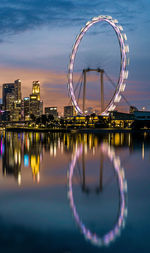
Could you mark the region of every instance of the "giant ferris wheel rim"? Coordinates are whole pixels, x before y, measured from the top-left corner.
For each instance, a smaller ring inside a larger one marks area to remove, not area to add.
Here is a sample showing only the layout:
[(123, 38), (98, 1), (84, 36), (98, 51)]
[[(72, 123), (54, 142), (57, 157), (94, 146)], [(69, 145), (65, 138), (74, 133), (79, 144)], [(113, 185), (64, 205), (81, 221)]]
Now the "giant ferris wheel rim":
[(125, 89), (126, 84), (124, 82), (128, 77), (127, 65), (128, 63), (127, 53), (129, 53), (129, 46), (124, 42), (128, 39), (125, 33), (123, 33), (123, 27), (119, 25), (117, 20), (115, 19), (111, 19), (113, 18), (109, 16), (103, 15), (96, 17), (95, 17), (90, 20), (86, 24), (81, 30), (75, 41), (70, 58), (70, 60), (68, 68), (68, 87), (69, 93), (71, 97), (72, 103), (76, 110), (79, 114), (84, 114), (84, 113), (79, 106), (75, 97), (73, 86), (73, 79), (74, 65), (75, 59), (78, 49), (79, 46), (82, 39), (91, 26), (95, 24), (103, 21), (109, 24), (114, 30), (117, 36), (120, 48), (121, 61), (120, 66), (120, 73), (117, 85), (114, 93), (108, 104), (105, 109), (101, 114), (102, 115), (106, 115), (110, 112), (108, 111), (113, 111), (116, 107), (117, 103), (119, 103), (121, 99), (121, 97), (120, 93), (122, 93)]

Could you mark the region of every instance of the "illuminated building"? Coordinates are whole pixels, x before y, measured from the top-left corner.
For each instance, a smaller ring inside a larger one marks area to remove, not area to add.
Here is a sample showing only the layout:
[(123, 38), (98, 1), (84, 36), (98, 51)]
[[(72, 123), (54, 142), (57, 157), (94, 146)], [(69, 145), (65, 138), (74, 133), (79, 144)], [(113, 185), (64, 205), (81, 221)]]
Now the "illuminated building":
[(19, 121), (21, 118), (21, 100), (15, 100), (15, 95), (10, 93), (10, 94), (8, 93), (6, 97), (6, 111), (9, 111), (10, 113), (10, 120), (15, 121)]
[(40, 101), (40, 115), (44, 114), (43, 113), (43, 101)]
[(74, 116), (74, 107), (72, 106), (65, 106), (64, 109), (64, 117), (67, 117)]
[(6, 98), (5, 102), (6, 100), (5, 105), (6, 111), (9, 111), (10, 113), (10, 120), (14, 119), (13, 118), (14, 103), (15, 97), (13, 93), (7, 93)]
[(3, 104), (6, 110), (6, 98), (7, 94), (13, 94), (15, 98), (15, 100), (21, 100), (21, 80), (19, 79), (17, 80), (15, 80), (14, 83), (7, 83), (3, 84), (3, 92), (2, 90), (3, 96)]
[(40, 82), (38, 81), (33, 81), (32, 86), (32, 93), (33, 95), (37, 95), (37, 100), (40, 101)]
[(21, 111), (22, 107), (21, 109), (22, 103), (21, 105), (21, 100), (15, 100), (13, 104), (13, 105), (12, 120), (15, 121), (20, 121), (21, 119)]
[(10, 113), (10, 120), (20, 120), (21, 118), (21, 80), (19, 79), (17, 80), (15, 80), (14, 83), (7, 83), (3, 84), (3, 100), (4, 110), (9, 111)]
[(110, 117), (111, 127), (122, 127), (122, 128), (126, 127), (130, 127), (134, 119), (134, 115), (131, 113), (124, 113), (116, 111), (111, 111), (109, 117)]
[(4, 109), (6, 109), (6, 98), (8, 94), (13, 94), (14, 95), (15, 94), (15, 90), (14, 83), (6, 83), (4, 84), (3, 85), (3, 91), (2, 89), (3, 97), (3, 101)]
[(25, 97), (24, 100), (24, 107), (23, 105), (24, 111), (24, 120), (29, 120), (30, 118), (30, 98), (29, 97)]
[(13, 105), (15, 98), (14, 94), (12, 93), (8, 93), (6, 96), (6, 110), (9, 110), (10, 112), (13, 111)]
[(54, 117), (58, 117), (58, 114), (57, 107), (45, 107), (45, 112), (46, 116), (53, 115)]
[(14, 81), (14, 85), (15, 99), (15, 100), (19, 101), (17, 100), (21, 100), (21, 96), (22, 98), (21, 93), (21, 81), (22, 80), (18, 79)]
[(34, 115), (35, 117), (39, 117), (40, 115), (40, 101), (38, 99), (38, 95), (35, 95), (31, 94), (30, 97), (30, 115)]
[(30, 115), (34, 115), (36, 117), (40, 117), (38, 116), (42, 115), (43, 111), (43, 101), (40, 101), (40, 82), (38, 81), (33, 81), (32, 86), (32, 94), (30, 96), (30, 106), (29, 104), (30, 110)]

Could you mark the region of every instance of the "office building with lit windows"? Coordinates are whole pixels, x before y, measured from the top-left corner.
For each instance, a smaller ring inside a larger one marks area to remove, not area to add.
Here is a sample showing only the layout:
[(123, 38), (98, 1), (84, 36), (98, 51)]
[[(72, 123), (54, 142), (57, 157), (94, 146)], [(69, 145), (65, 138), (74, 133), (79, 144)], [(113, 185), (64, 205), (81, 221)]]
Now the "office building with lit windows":
[(18, 79), (13, 82), (15, 83), (7, 83), (3, 84), (2, 92), (3, 98), (3, 102), (4, 110), (9, 112), (10, 116), (10, 120), (13, 121), (17, 121), (21, 119), (21, 81), (22, 80)]
[(74, 108), (73, 106), (65, 106), (64, 109), (64, 117), (69, 117), (74, 116), (75, 113)]
[(41, 101), (40, 100), (40, 82), (38, 81), (33, 81), (32, 86), (32, 94), (37, 96), (37, 100)]
[(30, 116), (33, 115), (36, 117), (39, 117), (40, 115), (40, 101), (38, 99), (38, 95), (35, 95), (31, 94), (30, 97)]
[(5, 111), (7, 109), (5, 108), (9, 105), (7, 104), (8, 102), (8, 97), (6, 102), (6, 98), (8, 94), (14, 95), (14, 100), (15, 98), (15, 90), (14, 83), (6, 83), (4, 84), (3, 85), (2, 94), (2, 98)]
[(53, 115), (51, 116), (58, 117), (58, 114), (57, 107), (45, 107), (45, 112), (46, 116)]
[(40, 82), (38, 81), (33, 81), (32, 86), (32, 94), (30, 94), (30, 106), (29, 104), (30, 110), (30, 116), (33, 115), (37, 118), (38, 117), (41, 115), (42, 115), (43, 111), (43, 101), (40, 100)]
[(23, 109), (24, 113), (24, 120), (29, 120), (30, 118), (30, 98), (29, 97), (25, 97), (23, 101), (23, 107), (24, 111)]
[(20, 101), (22, 99), (21, 88), (21, 81), (22, 80), (18, 79), (14, 81), (14, 85), (15, 99), (15, 100), (19, 101), (18, 100)]

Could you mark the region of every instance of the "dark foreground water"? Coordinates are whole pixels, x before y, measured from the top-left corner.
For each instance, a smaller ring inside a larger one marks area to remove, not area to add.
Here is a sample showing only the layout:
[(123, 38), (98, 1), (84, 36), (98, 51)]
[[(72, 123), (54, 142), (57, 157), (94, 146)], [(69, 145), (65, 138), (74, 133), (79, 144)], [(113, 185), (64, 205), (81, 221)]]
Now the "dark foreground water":
[(49, 252), (81, 253), (79, 252), (113, 252), (117, 253), (132, 252), (149, 252), (150, 244), (150, 135), (143, 133), (137, 135), (116, 133), (114, 134), (99, 135), (89, 134), (60, 134), (24, 133), (20, 134), (14, 133), (8, 133), (5, 135), (1, 133), (0, 140), (0, 246), (0, 252), (38, 252), (46, 253)]

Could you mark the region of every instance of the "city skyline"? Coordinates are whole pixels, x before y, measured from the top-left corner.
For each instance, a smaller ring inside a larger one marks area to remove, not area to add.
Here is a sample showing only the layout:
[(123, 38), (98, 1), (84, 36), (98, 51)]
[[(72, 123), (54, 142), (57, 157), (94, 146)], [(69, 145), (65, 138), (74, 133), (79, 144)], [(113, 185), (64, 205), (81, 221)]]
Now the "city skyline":
[[(0, 31), (2, 36), (0, 51), (1, 57), (0, 64), (1, 84), (19, 78), (22, 80), (22, 89), (23, 97), (26, 97), (31, 91), (31, 84), (33, 80), (39, 80), (41, 83), (41, 96), (44, 101), (44, 106), (58, 106), (58, 111), (63, 112), (63, 106), (68, 105), (69, 101), (67, 87), (67, 67), (69, 62), (69, 58), (74, 41), (80, 30), (85, 24), (89, 20), (94, 16), (106, 14), (118, 19), (119, 23), (123, 25), (124, 30), (127, 35), (130, 48), (130, 55), (131, 63), (129, 69), (129, 78), (125, 94), (129, 101), (140, 109), (144, 106), (150, 111), (150, 92), (149, 85), (150, 75), (149, 71), (150, 37), (147, 32), (149, 27), (149, 15), (150, 5), (148, 0), (144, 1), (127, 1), (121, 2), (117, 0), (113, 1), (93, 1), (92, 3), (86, 0), (81, 3), (80, 1), (42, 1), (33, 1), (28, 2), (28, 9), (25, 1), (13, 1), (13, 3), (9, 1), (1, 1), (0, 8), (3, 22), (0, 20)], [(108, 30), (108, 37), (103, 34), (105, 27), (98, 27), (97, 30), (92, 31), (85, 44), (85, 53), (83, 58), (85, 67), (88, 67), (91, 54), (95, 56), (91, 60), (95, 59), (95, 64), (101, 64), (100, 57), (104, 60), (108, 42), (108, 38), (112, 39), (112, 45), (114, 48), (113, 39), (113, 35)], [(94, 89), (90, 99), (89, 104), (98, 106), (96, 94), (96, 85), (93, 85)], [(94, 50), (90, 46), (90, 42), (95, 41), (95, 45), (99, 52), (97, 58)], [(129, 109), (122, 101), (117, 109), (123, 111)], [(110, 65), (116, 64), (114, 55), (112, 54), (109, 61)], [(100, 52), (103, 47), (105, 53)], [(103, 42), (100, 45), (99, 39)], [(82, 48), (79, 56), (82, 55)], [(68, 14), (66, 20), (65, 15)], [(11, 22), (12, 17), (14, 22)], [(47, 7), (45, 11), (45, 4)]]

